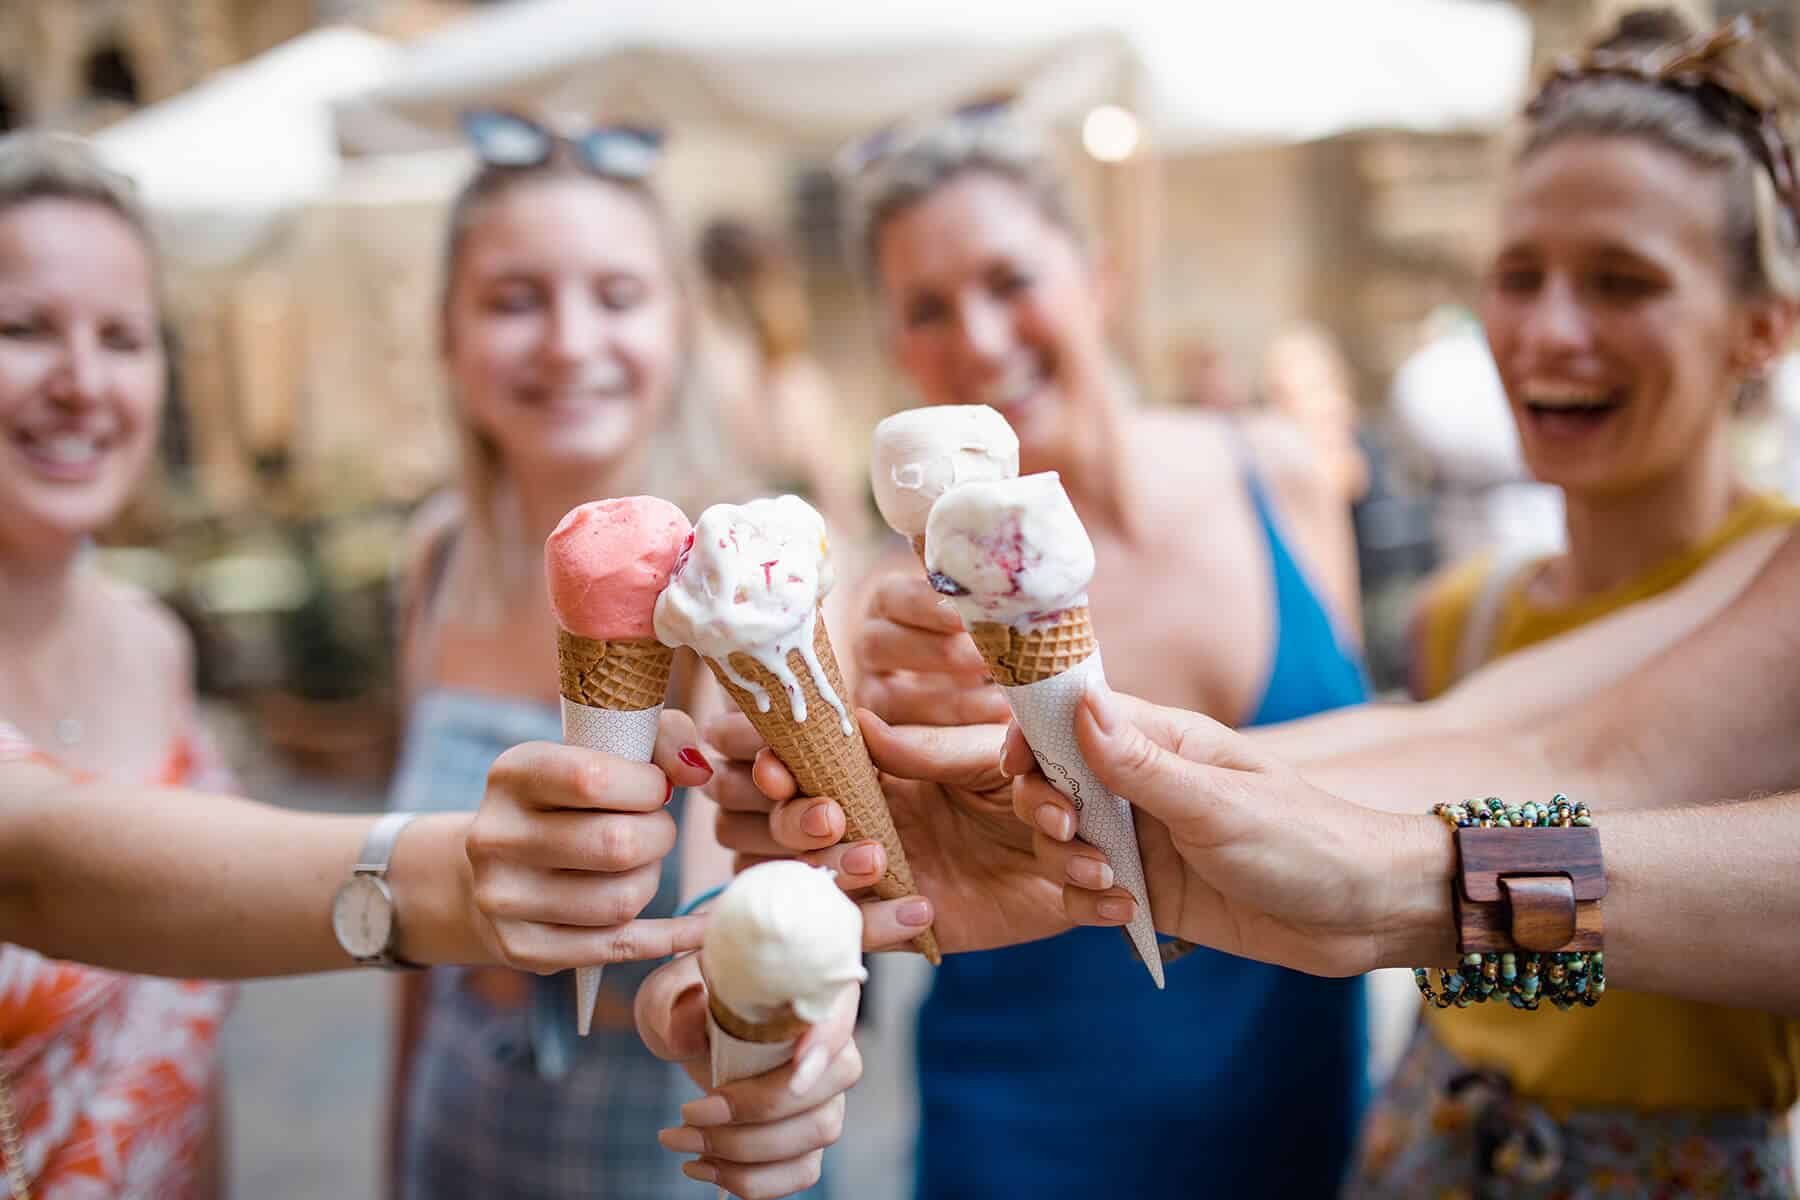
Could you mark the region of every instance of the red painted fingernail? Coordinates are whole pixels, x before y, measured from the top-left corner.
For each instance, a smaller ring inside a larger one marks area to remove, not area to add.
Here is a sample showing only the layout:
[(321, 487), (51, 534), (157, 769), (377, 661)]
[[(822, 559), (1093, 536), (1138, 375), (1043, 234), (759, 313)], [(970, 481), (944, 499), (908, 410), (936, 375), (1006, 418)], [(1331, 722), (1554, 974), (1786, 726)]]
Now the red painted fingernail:
[(666, 790), (665, 799), (662, 804), (666, 806), (671, 802), (675, 786), (672, 779), (666, 780)]
[(679, 759), (684, 763), (697, 769), (705, 770), (709, 776), (713, 773), (710, 764), (699, 749), (694, 747), (682, 748), (678, 755)]

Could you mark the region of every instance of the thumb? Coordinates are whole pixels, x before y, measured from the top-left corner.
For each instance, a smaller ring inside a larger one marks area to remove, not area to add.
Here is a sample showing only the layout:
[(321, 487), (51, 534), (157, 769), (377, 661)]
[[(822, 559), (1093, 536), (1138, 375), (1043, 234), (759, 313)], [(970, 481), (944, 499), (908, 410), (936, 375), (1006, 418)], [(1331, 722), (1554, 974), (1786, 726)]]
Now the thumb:
[(1219, 794), (1226, 771), (1181, 757), (1145, 734), (1102, 680), (1090, 680), (1075, 714), (1075, 738), (1085, 761), (1111, 792), (1175, 829), (1208, 845), (1223, 840), (1225, 829), (1220, 823), (1229, 816), (1228, 806)]

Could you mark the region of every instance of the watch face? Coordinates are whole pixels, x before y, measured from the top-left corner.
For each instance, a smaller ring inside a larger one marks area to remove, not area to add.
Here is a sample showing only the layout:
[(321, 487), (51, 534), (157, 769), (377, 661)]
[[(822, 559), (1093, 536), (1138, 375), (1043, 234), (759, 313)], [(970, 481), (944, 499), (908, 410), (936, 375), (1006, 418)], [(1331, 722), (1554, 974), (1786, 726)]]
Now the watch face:
[(333, 904), (332, 919), (334, 932), (340, 944), (353, 958), (364, 959), (378, 956), (387, 951), (392, 930), (393, 914), (391, 899), (383, 882), (370, 875), (355, 875), (338, 890)]

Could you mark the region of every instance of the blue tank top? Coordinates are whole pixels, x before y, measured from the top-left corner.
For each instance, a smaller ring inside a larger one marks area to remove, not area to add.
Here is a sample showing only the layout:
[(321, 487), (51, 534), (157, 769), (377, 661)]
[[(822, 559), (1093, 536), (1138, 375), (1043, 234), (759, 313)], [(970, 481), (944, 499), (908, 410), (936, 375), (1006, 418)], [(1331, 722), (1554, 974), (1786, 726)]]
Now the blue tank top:
[[(1157, 992), (1116, 929), (1085, 928), (1029, 945), (945, 958), (921, 1012), (917, 1037), (921, 1110), (915, 1200), (987, 1200), (1008, 1195), (1043, 1200), (1135, 1200), (1152, 1197), (1317, 1198), (1336, 1194), (1366, 1095), (1366, 1011), (1362, 980), (1320, 979), (1204, 948), (1169, 964), (1166, 990)], [(1247, 486), (1270, 556), (1277, 633), (1271, 669), (1251, 724), (1279, 721), (1361, 701), (1367, 695), (1359, 657), (1345, 646), (1283, 537), (1273, 507), (1256, 473), (1246, 469)]]

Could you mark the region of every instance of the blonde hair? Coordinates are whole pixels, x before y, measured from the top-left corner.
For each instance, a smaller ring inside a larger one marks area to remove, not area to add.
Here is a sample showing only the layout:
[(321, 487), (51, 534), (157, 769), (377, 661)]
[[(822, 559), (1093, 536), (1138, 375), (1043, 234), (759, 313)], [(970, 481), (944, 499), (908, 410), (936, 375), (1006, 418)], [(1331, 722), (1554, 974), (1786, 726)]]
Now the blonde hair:
[[(1724, 236), (1735, 288), (1743, 296), (1800, 299), (1800, 232), (1794, 211), (1779, 197), (1769, 169), (1753, 154), (1745, 139), (1701, 104), (1692, 91), (1646, 79), (1599, 73), (1550, 82), (1531, 107), (1528, 127), (1516, 160), (1520, 162), (1559, 142), (1574, 137), (1633, 138), (1661, 147), (1700, 167), (1721, 173), (1724, 199)], [(1692, 37), (1695, 29), (1679, 12), (1661, 7), (1625, 13), (1612, 33), (1597, 43), (1590, 52), (1640, 53), (1670, 48)], [(1797, 99), (1786, 71), (1761, 39), (1738, 55), (1734, 65), (1748, 81), (1779, 96), (1785, 108)], [(1783, 127), (1780, 140), (1791, 149), (1792, 142)]]
[[(579, 179), (614, 188), (636, 200), (650, 217), (676, 287), (681, 348), (674, 394), (651, 444), (644, 491), (667, 498), (697, 517), (698, 508), (718, 497), (742, 498), (745, 489), (717, 443), (716, 420), (698, 351), (692, 289), (668, 212), (647, 182), (603, 177), (555, 159), (543, 166), (528, 168), (482, 166), (452, 201), (443, 249), (439, 313), (441, 337), (447, 347), (452, 336), (451, 303), (469, 237), (491, 204), (523, 186), (559, 179)], [(460, 615), (478, 621), (495, 619), (502, 590), (526, 571), (541, 571), (538, 545), (521, 537), (519, 514), (509, 511), (506, 469), (499, 447), (469, 420), (454, 393), (451, 398), (458, 425), (462, 532), (470, 560), (469, 611)]]
[(1088, 240), (1086, 223), (1066, 172), (1045, 137), (1001, 112), (952, 117), (912, 130), (898, 145), (871, 161), (851, 182), (849, 232), (853, 258), (872, 285), (879, 286), (878, 239), (886, 223), (949, 183), (968, 174), (987, 173), (1012, 183), (1031, 201), (1041, 214), (1085, 249)]
[[(151, 265), (153, 293), (159, 312), (162, 308), (160, 266), (149, 221), (137, 197), (135, 184), (125, 175), (105, 165), (87, 140), (68, 134), (26, 130), (0, 136), (0, 213), (37, 201), (59, 201), (92, 205), (106, 210), (123, 222), (139, 240)], [(167, 342), (169, 332), (159, 326), (158, 334)]]

